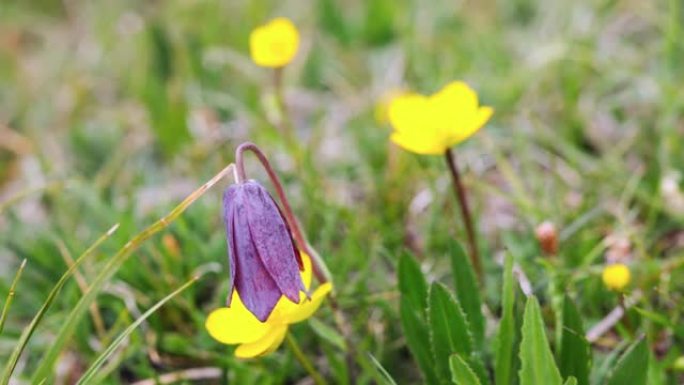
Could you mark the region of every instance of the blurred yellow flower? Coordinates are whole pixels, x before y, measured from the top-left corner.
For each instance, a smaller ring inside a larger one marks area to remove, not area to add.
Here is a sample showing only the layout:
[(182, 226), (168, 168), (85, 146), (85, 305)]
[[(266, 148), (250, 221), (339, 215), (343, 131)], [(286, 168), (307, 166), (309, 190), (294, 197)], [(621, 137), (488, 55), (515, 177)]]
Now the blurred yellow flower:
[[(227, 344), (240, 344), (235, 351), (235, 356), (241, 358), (252, 358), (262, 356), (273, 352), (279, 347), (286, 335), (289, 325), (302, 321), (312, 316), (332, 289), (332, 285), (328, 282), (318, 287), (313, 293), (309, 301), (304, 293), (300, 291), (300, 303), (296, 304), (282, 296), (272, 313), (266, 321), (262, 323), (248, 310), (240, 299), (238, 293), (234, 290), (231, 306), (214, 310), (207, 318), (205, 326), (211, 336), (220, 342)], [(312, 266), (310, 257), (302, 252), (304, 268), (301, 274), (303, 282), (308, 291), (312, 280)]]
[(477, 94), (465, 83), (460, 81), (456, 81), (449, 84), (435, 94), (428, 96), (412, 93), (408, 93), (394, 98), (389, 107), (389, 119), (394, 129), (391, 140), (405, 149), (419, 154), (434, 155), (444, 155), (447, 149), (465, 140), (480, 129), (490, 118), (493, 113), (493, 108), (486, 106), (479, 106)]
[(611, 264), (605, 267), (602, 274), (602, 279), (606, 287), (612, 290), (617, 291), (622, 291), (629, 283), (631, 278), (631, 274), (629, 268), (625, 264), (619, 263), (614, 263), (616, 264)]
[(297, 52), (299, 44), (299, 34), (297, 29), (293, 23), (288, 19), (283, 17), (278, 17), (252, 31), (249, 40), (251, 56), (254, 62), (259, 66), (275, 68), (284, 66), (292, 61)]
[(376, 121), (379, 125), (383, 125), (389, 122), (389, 107), (394, 99), (407, 94), (407, 91), (399, 88), (394, 88), (382, 94), (378, 100), (375, 107), (374, 113), (374, 117)]

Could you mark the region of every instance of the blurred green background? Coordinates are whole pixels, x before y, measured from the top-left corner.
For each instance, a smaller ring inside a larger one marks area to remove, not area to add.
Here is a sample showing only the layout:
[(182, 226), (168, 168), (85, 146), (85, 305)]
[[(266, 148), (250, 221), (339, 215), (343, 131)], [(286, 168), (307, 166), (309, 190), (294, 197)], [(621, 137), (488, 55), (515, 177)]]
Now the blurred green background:
[[(657, 361), (652, 384), (682, 384), (674, 362), (684, 351), (684, 191), (684, 5), (681, 1), (595, 0), (401, 1), (385, 0), (251, 1), (194, 0), (93, 2), (3, 0), (0, 6), (0, 298), (5, 298), (19, 262), (29, 259), (0, 342), (0, 362), (4, 362), (20, 334), (68, 265), (115, 222), (121, 226), (64, 288), (21, 359), (17, 378), (28, 378), (63, 321), (98, 270), (129, 238), (163, 215), (232, 160), (235, 146), (248, 139), (261, 145), (285, 180), (290, 199), (312, 242), (329, 264), (360, 355), (353, 373), (348, 370), (330, 309), (324, 306), (312, 321), (294, 326), (292, 332), (319, 369), (335, 383), (375, 384), (378, 375), (366, 355), (371, 354), (401, 383), (420, 382), (398, 324), (395, 269), (398, 256), (407, 249), (415, 254), (432, 280), (448, 275), (448, 243), (464, 235), (442, 159), (408, 154), (388, 142), (390, 128), (378, 110), (391, 92), (405, 88), (431, 94), (451, 80), (463, 79), (479, 92), (481, 103), (495, 107), (495, 117), (480, 133), (456, 150), (469, 188), (488, 275), (486, 301), (494, 321), (499, 305), (500, 258), (506, 249), (513, 254), (544, 304), (551, 274), (568, 274), (567, 292), (576, 298), (589, 328), (617, 305), (617, 297), (601, 286), (600, 272), (608, 254), (631, 265), (634, 278), (630, 290), (644, 294), (630, 316), (638, 330), (647, 334)], [(220, 216), (220, 195), (228, 180), (204, 196), (164, 232), (147, 242), (116, 274), (61, 355), (54, 384), (72, 383), (105, 345), (147, 309), (199, 271), (206, 272), (200, 281), (153, 315), (101, 371), (101, 384), (129, 383), (187, 369), (208, 368), (206, 383), (266, 384), (301, 383), (305, 374), (286, 347), (260, 361), (235, 361), (231, 349), (212, 340), (202, 326), (207, 313), (225, 301), (228, 268), (224, 231)], [(274, 16), (289, 16), (301, 31), (301, 45), (296, 60), (285, 69), (285, 95), (299, 141), (306, 150), (297, 163), (271, 122), (277, 113), (269, 71), (252, 65), (247, 47), (250, 30)], [(534, 227), (548, 219), (560, 229), (561, 251), (557, 259), (544, 260), (534, 238)], [(597, 362), (636, 330), (617, 329), (595, 344)], [(250, 160), (251, 176), (266, 182), (264, 173)], [(550, 326), (554, 313), (545, 305)]]

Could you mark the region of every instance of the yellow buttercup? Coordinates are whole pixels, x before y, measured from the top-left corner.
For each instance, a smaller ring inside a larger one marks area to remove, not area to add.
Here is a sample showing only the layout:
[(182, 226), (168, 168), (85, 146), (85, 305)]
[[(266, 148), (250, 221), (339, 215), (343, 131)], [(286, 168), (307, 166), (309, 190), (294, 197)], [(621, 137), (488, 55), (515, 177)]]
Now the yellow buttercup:
[[(246, 308), (240, 299), (237, 291), (234, 292), (230, 307), (225, 307), (214, 310), (206, 320), (206, 328), (212, 337), (222, 343), (239, 345), (234, 354), (240, 358), (252, 358), (261, 356), (271, 353), (279, 347), (286, 335), (289, 325), (302, 321), (312, 316), (332, 289), (332, 284), (328, 282), (321, 285), (311, 294), (311, 298), (307, 299), (305, 293), (300, 292), (300, 303), (296, 304), (286, 298), (281, 297), (275, 308), (267, 320), (262, 323)], [(309, 255), (301, 253), (304, 268), (301, 274), (304, 285), (309, 291), (312, 281), (312, 264)]]
[(444, 155), (447, 149), (465, 140), (480, 129), (489, 120), (493, 113), (493, 108), (486, 106), (479, 106), (477, 94), (465, 83), (460, 81), (455, 81), (446, 86), (438, 92), (429, 96), (413, 93), (409, 93), (395, 97), (391, 102), (389, 108), (389, 119), (394, 129), (390, 140), (407, 150), (419, 154), (434, 155)]
[(617, 291), (622, 291), (629, 283), (631, 279), (631, 274), (629, 268), (625, 264), (619, 263), (614, 263), (616, 264), (611, 264), (605, 267), (602, 273), (602, 279), (606, 287), (612, 290)]
[(291, 62), (295, 56), (297, 52), (299, 44), (299, 34), (297, 29), (293, 23), (288, 19), (283, 17), (278, 17), (252, 31), (249, 40), (251, 56), (254, 62), (259, 66), (275, 68), (284, 66)]

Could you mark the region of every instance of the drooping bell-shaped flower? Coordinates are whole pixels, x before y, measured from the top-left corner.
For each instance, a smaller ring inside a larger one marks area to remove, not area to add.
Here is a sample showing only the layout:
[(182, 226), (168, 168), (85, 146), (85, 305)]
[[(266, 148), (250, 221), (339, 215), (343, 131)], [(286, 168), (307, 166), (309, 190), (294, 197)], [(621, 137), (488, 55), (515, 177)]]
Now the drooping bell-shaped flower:
[(298, 249), (293, 241), (289, 227), (279, 208), (267, 190), (255, 181), (250, 180), (229, 187), (224, 194), (223, 203), (223, 214), (226, 227), (231, 272), (227, 305), (230, 307), (233, 291), (237, 291), (246, 308), (262, 322), (265, 322), (282, 296), (295, 303), (300, 303), (300, 291), (307, 291), (301, 279), (299, 271), (303, 266)]

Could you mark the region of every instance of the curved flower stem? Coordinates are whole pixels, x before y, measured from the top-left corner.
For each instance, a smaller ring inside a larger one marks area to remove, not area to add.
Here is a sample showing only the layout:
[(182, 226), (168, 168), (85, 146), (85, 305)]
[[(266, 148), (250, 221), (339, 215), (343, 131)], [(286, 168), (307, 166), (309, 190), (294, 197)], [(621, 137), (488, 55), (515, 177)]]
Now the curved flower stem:
[(316, 385), (327, 385), (321, 374), (315, 369), (313, 365), (303, 352), (296, 341), (292, 335), (288, 332), (286, 336), (286, 340), (289, 347), (292, 351), (297, 359), (303, 367), (311, 377)]
[(246, 180), (246, 175), (244, 167), (244, 152), (249, 151), (253, 152), (262, 164), (275, 188), (277, 194), (283, 206), (283, 214), (293, 234), (295, 241), (301, 250), (310, 256), (313, 262), (313, 271), (320, 283), (331, 282), (331, 275), (324, 262), (307, 241), (295, 216), (294, 215), (279, 178), (265, 155), (254, 143), (246, 142), (237, 147), (235, 156), (236, 160), (237, 178), (238, 183), (242, 183)]
[(483, 284), (483, 272), (476, 240), (475, 236), (474, 227), (467, 200), (466, 192), (462, 183), (455, 156), (451, 148), (448, 148), (445, 153), (446, 160), (451, 174), (457, 199), (458, 200), (464, 223), (470, 252), (470, 256), (472, 264), (478, 276), (480, 283)]

